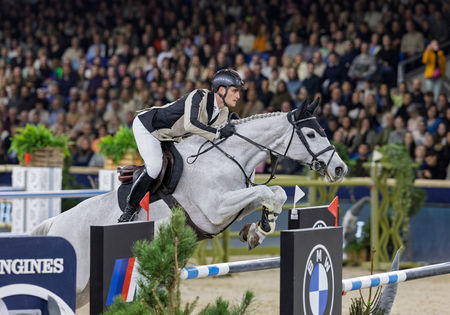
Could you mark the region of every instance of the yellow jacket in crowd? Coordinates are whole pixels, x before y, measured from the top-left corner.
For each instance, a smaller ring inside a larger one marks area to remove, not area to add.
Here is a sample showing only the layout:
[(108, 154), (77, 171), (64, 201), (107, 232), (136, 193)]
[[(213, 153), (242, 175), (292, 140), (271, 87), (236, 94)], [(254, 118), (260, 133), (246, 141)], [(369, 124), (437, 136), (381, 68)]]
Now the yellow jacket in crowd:
[(422, 61), (426, 66), (426, 68), (424, 73), (424, 77), (427, 78), (432, 78), (432, 76), (436, 66), (436, 54), (438, 58), (438, 62), (442, 78), (444, 75), (445, 77), (446, 67), (446, 60), (444, 54), (442, 50), (438, 50), (437, 53), (432, 50), (428, 49), (426, 49), (423, 55)]

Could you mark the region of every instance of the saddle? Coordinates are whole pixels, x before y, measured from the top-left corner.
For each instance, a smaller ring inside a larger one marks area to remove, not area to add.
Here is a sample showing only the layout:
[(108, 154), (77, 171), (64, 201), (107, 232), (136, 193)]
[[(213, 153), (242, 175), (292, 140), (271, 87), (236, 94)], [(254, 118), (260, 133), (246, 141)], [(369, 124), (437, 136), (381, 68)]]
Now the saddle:
[[(162, 142), (163, 156), (163, 162), (162, 169), (158, 177), (154, 182), (153, 186), (149, 188), (150, 195), (149, 199), (149, 203), (152, 203), (158, 200), (162, 200), (168, 205), (169, 209), (180, 205), (176, 199), (171, 195), (175, 190), (183, 172), (183, 161), (182, 157), (176, 148), (173, 142)], [(130, 192), (133, 183), (144, 169), (146, 165), (126, 165), (128, 166), (118, 167), (117, 171), (121, 182), (117, 194), (119, 206), (123, 213), (127, 204), (127, 198)], [(197, 235), (197, 240), (210, 239), (214, 237), (215, 235), (205, 232), (194, 223), (187, 212), (185, 212), (187, 225), (193, 228)]]
[[(181, 176), (183, 168), (183, 163), (182, 158), (172, 142), (162, 142), (163, 156), (163, 162), (161, 171), (157, 179), (153, 183), (152, 187), (149, 187), (150, 198), (149, 203), (162, 199), (167, 202), (172, 199), (166, 197), (171, 195), (175, 190)], [(126, 166), (121, 166), (117, 168), (119, 182), (120, 180), (121, 184), (118, 190), (118, 199), (121, 210), (124, 211), (126, 204), (126, 199), (131, 189), (133, 183), (139, 176), (145, 168), (145, 165), (128, 165)], [(173, 203), (168, 206), (172, 207)]]

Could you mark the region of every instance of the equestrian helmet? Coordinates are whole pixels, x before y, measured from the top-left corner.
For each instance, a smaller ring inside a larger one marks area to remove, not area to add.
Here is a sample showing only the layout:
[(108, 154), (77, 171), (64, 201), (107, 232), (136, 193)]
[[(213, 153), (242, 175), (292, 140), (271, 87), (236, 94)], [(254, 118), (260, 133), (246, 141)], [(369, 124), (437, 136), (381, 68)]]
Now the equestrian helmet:
[(241, 78), (238, 72), (232, 69), (223, 69), (216, 72), (212, 80), (212, 91), (217, 92), (220, 86), (224, 86), (228, 91), (228, 87), (233, 86), (238, 87), (242, 87), (244, 86), (244, 82)]

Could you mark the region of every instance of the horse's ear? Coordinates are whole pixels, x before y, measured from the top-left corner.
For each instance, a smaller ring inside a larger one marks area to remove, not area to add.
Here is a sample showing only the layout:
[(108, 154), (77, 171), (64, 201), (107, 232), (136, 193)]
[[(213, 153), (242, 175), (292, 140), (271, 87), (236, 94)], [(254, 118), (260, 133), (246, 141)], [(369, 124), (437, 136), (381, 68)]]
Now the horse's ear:
[(295, 120), (296, 121), (300, 120), (303, 116), (307, 108), (306, 99), (302, 101), (302, 102), (294, 112), (294, 116)]
[(319, 104), (321, 99), (319, 98), (321, 97), (317, 97), (314, 101), (307, 106), (308, 112), (312, 114), (313, 114), (315, 110)]

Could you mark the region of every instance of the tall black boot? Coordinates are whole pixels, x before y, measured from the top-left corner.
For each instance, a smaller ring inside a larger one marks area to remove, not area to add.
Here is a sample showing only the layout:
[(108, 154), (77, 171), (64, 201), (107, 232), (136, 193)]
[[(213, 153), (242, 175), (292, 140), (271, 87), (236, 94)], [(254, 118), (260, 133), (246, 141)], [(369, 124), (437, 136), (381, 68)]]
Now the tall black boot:
[(139, 176), (137, 180), (133, 184), (127, 199), (127, 204), (125, 209), (123, 213), (117, 222), (129, 222), (140, 206), (140, 202), (145, 195), (149, 190), (150, 185), (153, 183), (154, 179), (149, 176), (145, 169)]

